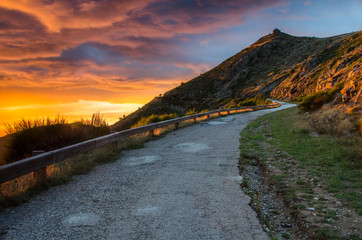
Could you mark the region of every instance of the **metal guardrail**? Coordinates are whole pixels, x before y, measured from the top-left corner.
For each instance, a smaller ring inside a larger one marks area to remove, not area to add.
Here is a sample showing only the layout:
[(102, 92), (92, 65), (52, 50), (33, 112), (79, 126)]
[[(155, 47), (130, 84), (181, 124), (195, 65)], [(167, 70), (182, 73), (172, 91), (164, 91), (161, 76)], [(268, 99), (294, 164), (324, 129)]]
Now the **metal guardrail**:
[(268, 108), (280, 107), (280, 103), (272, 103), (274, 104), (228, 109), (222, 109), (176, 118), (160, 122), (154, 123), (139, 127), (118, 132), (107, 135), (58, 149), (36, 155), (25, 159), (1, 166), (0, 167), (0, 183), (3, 183), (29, 173), (34, 172), (34, 174), (42, 178), (46, 178), (46, 167), (50, 165), (61, 161), (78, 154), (86, 152), (131, 136), (149, 132), (151, 135), (155, 129), (175, 125), (175, 128), (178, 128), (179, 123), (188, 120), (194, 120), (196, 123), (196, 119), (205, 116), (210, 117), (210, 115), (216, 114), (221, 115), (226, 112), (227, 116), (231, 112), (240, 112), (249, 109), (252, 111)]

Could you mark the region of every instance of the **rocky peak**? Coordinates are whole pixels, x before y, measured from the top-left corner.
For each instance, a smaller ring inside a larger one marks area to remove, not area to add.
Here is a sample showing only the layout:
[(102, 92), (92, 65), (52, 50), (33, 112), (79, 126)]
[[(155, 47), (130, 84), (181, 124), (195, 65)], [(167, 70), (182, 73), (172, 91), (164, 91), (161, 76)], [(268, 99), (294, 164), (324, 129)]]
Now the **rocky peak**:
[(277, 28), (275, 28), (272, 33), (274, 35), (278, 35), (282, 32)]

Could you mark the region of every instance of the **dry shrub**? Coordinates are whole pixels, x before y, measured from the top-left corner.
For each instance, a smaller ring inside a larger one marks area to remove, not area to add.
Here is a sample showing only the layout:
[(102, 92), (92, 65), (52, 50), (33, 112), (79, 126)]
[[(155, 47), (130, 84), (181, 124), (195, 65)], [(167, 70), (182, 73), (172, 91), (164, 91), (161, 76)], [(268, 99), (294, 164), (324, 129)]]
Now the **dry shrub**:
[(355, 117), (344, 112), (340, 109), (330, 108), (332, 109), (326, 109), (310, 114), (308, 118), (308, 123), (311, 128), (320, 134), (328, 134), (338, 136), (348, 136), (354, 134), (358, 132), (355, 122), (356, 121)]
[(325, 91), (316, 92), (310, 95), (304, 97), (302, 103), (298, 106), (301, 110), (305, 112), (310, 111), (315, 111), (319, 109), (325, 104), (333, 100), (337, 94), (338, 93), (340, 92), (344, 85), (344, 81), (336, 84), (333, 88), (325, 90)]

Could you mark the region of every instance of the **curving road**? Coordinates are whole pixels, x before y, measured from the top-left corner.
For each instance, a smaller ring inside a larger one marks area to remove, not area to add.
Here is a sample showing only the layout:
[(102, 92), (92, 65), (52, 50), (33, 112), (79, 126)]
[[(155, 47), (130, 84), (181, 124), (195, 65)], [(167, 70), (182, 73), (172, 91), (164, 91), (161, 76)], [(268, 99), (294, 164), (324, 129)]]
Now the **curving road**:
[(0, 239), (145, 239), (268, 239), (261, 226), (254, 211), (248, 206), (250, 199), (240, 189), (241, 178), (238, 173), (239, 141), (239, 134), (249, 121), (266, 113), (290, 107), (295, 105), (282, 103), (280, 108), (240, 114), (216, 119), (172, 132), (161, 139), (146, 143), (146, 148), (124, 152), (124, 156), (116, 162), (98, 167), (88, 175), (75, 176), (75, 181), (65, 185), (54, 187), (18, 207), (4, 210), (0, 214)]

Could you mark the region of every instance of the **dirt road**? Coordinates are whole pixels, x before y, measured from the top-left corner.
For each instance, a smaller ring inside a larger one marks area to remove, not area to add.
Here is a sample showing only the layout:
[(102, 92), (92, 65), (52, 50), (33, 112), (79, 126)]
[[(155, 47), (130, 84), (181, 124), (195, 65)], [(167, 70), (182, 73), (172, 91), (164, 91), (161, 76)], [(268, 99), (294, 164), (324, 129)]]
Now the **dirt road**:
[(240, 189), (241, 178), (238, 173), (239, 137), (241, 131), (249, 121), (266, 113), (293, 106), (289, 104), (284, 104), (279, 108), (228, 116), (212, 120), (171, 132), (162, 139), (146, 143), (146, 148), (124, 152), (124, 156), (116, 162), (98, 167), (88, 175), (76, 176), (75, 181), (68, 184), (52, 188), (19, 207), (4, 210), (0, 214), (0, 239), (268, 239), (261, 226), (254, 211), (248, 206), (250, 199)]

